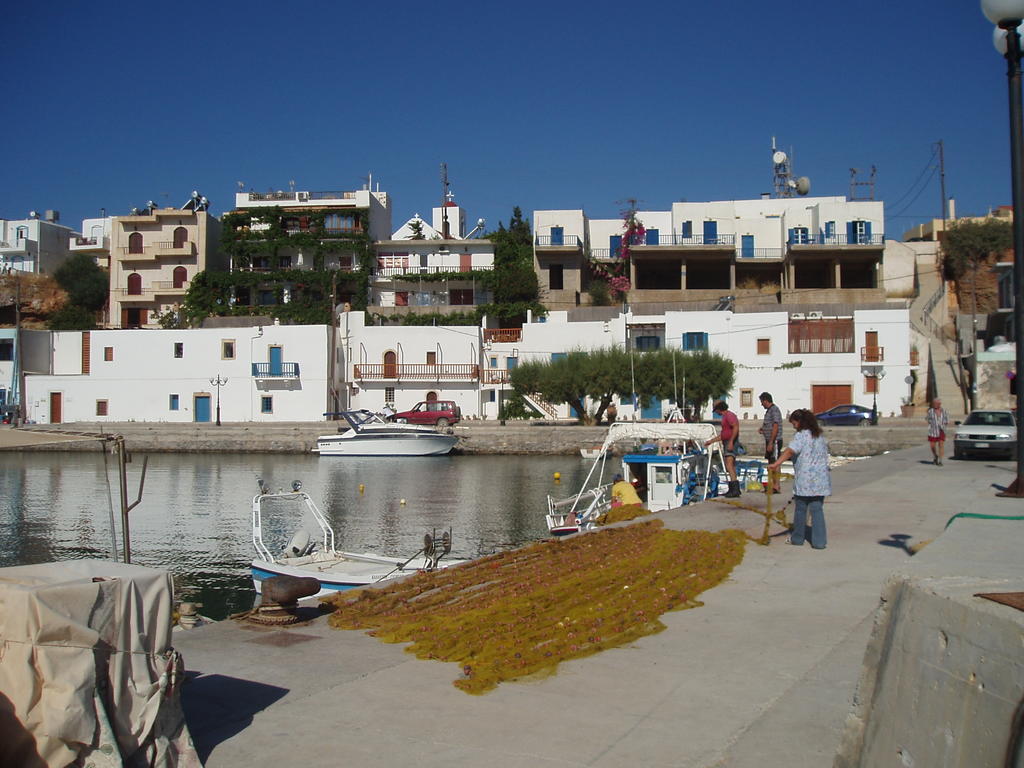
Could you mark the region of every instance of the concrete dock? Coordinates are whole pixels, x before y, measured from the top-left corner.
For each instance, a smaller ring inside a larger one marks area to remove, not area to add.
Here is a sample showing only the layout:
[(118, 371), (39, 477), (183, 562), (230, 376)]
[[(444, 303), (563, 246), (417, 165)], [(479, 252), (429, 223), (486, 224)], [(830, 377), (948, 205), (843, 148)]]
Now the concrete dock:
[[(826, 505), (828, 549), (789, 546), (779, 525), (769, 546), (749, 544), (743, 561), (726, 582), (702, 595), (705, 607), (662, 615), (668, 630), (624, 647), (561, 665), (554, 677), (504, 684), (484, 696), (470, 696), (451, 686), (459, 671), (456, 665), (416, 660), (399, 645), (387, 645), (361, 632), (332, 630), (323, 619), (290, 629), (249, 628), (229, 621), (174, 635), (193, 678), (184, 690), (186, 712), (196, 745), (210, 768), (294, 764), (380, 766), (671, 766), (832, 766), (848, 723), (840, 765), (857, 765), (856, 737), (871, 714), (869, 701), (850, 711), (870, 640), (878, 652), (879, 632), (872, 633), (883, 591), (893, 573), (936, 579), (947, 573), (961, 593), (947, 599), (985, 603), (978, 614), (1020, 629), (1024, 612), (973, 597), (971, 592), (1024, 591), (1024, 568), (1020, 560), (1024, 521), (958, 520), (943, 534), (949, 517), (962, 512), (1004, 515), (1024, 514), (1024, 500), (994, 496), (1014, 476), (1011, 462), (947, 460), (944, 467), (933, 466), (925, 446), (853, 462), (832, 472), (835, 494)], [(670, 527), (761, 531), (763, 517), (717, 502), (659, 514)], [(1018, 638), (996, 673), (1002, 679), (995, 705), (1015, 707), (1024, 689), (1024, 652)], [(984, 723), (992, 739), (1000, 739), (1007, 723)], [(983, 765), (990, 763), (931, 762), (919, 753), (916, 764)], [(910, 548), (941, 536), (940, 540), (911, 557)], [(763, 506), (764, 495), (751, 493), (740, 500)]]

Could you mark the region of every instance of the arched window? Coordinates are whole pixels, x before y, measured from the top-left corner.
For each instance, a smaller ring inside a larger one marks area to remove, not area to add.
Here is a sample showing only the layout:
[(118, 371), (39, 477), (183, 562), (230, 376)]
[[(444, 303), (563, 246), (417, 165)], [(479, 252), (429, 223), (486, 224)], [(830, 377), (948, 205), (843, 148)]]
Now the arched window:
[(182, 266), (177, 266), (173, 271), (173, 288), (183, 288), (188, 279), (186, 268)]
[(383, 358), (384, 368), (384, 378), (397, 378), (397, 354), (393, 351), (386, 351)]
[(173, 247), (177, 249), (183, 248), (187, 245), (188, 235), (186, 228), (182, 226), (178, 226), (173, 233)]
[(137, 273), (131, 273), (127, 279), (127, 295), (142, 295), (142, 277)]
[(144, 252), (143, 245), (143, 237), (141, 233), (137, 232), (134, 232), (129, 235), (129, 239), (128, 254), (141, 254)]

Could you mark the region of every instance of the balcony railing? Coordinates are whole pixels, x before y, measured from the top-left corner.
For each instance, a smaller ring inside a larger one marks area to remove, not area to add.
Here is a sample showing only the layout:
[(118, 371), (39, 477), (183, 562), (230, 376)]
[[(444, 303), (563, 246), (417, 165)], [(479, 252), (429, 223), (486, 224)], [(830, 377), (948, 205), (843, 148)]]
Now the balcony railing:
[[(381, 277), (389, 277), (411, 275), (427, 275), (447, 273), (459, 273), (463, 271), (459, 265), (441, 266), (418, 266), (395, 266), (377, 267), (373, 269), (373, 275)], [(493, 265), (471, 266), (471, 271), (493, 271)]]
[(356, 364), (353, 369), (354, 379), (361, 380), (395, 379), (441, 381), (475, 381), (479, 379), (479, 366), (475, 364)]
[(482, 370), (481, 381), (485, 384), (508, 384), (510, 380), (510, 371), (505, 369), (498, 369), (486, 368)]
[(632, 247), (648, 245), (652, 246), (656, 245), (661, 246), (671, 245), (682, 246), (709, 246), (734, 245), (736, 238), (735, 234), (699, 235), (685, 235), (673, 233), (669, 234), (658, 234), (657, 243), (647, 241), (636, 243)]
[(520, 342), (522, 338), (522, 328), (514, 328), (512, 329), (484, 329), (483, 336), (485, 342), (507, 343), (512, 342)]
[(781, 259), (784, 253), (782, 248), (759, 248), (738, 249), (736, 253), (738, 259)]
[(809, 234), (801, 236), (796, 236), (786, 241), (789, 246), (805, 245), (828, 246), (839, 246), (856, 245), (879, 246), (884, 245), (884, 234), (861, 234), (850, 236), (843, 234), (826, 235), (822, 234)]
[(346, 192), (334, 191), (304, 192), (291, 192), (277, 191), (264, 194), (253, 192), (248, 193), (248, 199), (253, 202), (266, 201), (296, 201), (342, 199), (355, 199), (357, 193), (350, 191)]
[(96, 237), (74, 237), (74, 246), (94, 246), (98, 244)]
[(884, 347), (874, 346), (861, 347), (861, 362), (879, 363), (884, 361)]
[(267, 362), (265, 363), (252, 363), (252, 376), (255, 378), (274, 378), (295, 379), (300, 378), (300, 367), (298, 362), (287, 362), (275, 363)]
[(581, 238), (577, 235), (564, 234), (560, 235), (542, 235), (538, 234), (536, 237), (536, 245), (540, 247), (579, 247), (582, 243)]

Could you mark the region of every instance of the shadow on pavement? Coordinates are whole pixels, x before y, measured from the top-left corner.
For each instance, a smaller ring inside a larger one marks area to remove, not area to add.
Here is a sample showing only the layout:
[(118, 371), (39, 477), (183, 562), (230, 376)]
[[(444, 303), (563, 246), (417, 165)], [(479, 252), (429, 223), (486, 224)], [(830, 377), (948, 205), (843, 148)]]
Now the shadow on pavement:
[(890, 535), (890, 539), (881, 539), (878, 543), (883, 546), (901, 549), (911, 556), (915, 554), (915, 550), (911, 548), (909, 543), (912, 537), (906, 534), (895, 533)]
[(183, 687), (182, 698), (186, 720), (195, 747), (204, 763), (215, 747), (243, 730), (251, 724), (254, 715), (285, 696), (289, 689), (217, 674), (207, 675), (197, 672), (189, 672), (188, 684)]

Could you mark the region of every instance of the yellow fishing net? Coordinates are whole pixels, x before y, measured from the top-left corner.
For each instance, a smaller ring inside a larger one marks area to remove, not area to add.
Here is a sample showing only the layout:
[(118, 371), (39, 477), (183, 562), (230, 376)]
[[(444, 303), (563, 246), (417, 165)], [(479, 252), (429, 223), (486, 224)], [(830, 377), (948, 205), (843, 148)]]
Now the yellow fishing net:
[(384, 642), (411, 642), (407, 650), (420, 658), (456, 662), (462, 666), (462, 675), (453, 684), (469, 693), (479, 694), (496, 687), (497, 683), (539, 673), (553, 673), (560, 661), (581, 658), (664, 630), (659, 616), (665, 612), (700, 606), (697, 596), (724, 580), (743, 557), (745, 536), (742, 532), (666, 531), (659, 519), (619, 528), (610, 528), (561, 541), (549, 540), (430, 573), (421, 573), (380, 588), (340, 594), (329, 599), (337, 608), (328, 621), (340, 629), (366, 629)]

